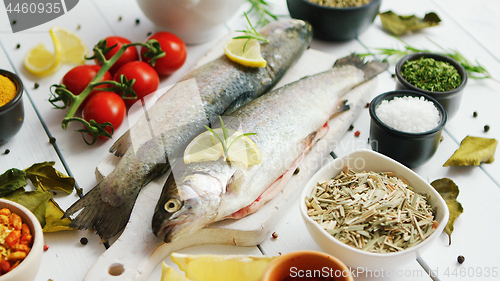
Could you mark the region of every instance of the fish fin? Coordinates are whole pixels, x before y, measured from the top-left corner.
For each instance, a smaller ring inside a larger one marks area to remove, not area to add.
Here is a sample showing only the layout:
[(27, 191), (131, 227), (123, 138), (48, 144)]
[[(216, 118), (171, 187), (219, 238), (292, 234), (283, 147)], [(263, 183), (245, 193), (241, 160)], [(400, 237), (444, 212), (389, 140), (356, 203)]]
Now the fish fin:
[(98, 185), (91, 190), (66, 210), (63, 218), (67, 218), (81, 210), (71, 222), (69, 226), (78, 229), (94, 229), (101, 238), (109, 239), (119, 233), (126, 225), (129, 219), (133, 206), (134, 205), (126, 202), (118, 206), (114, 206), (102, 200), (100, 186)]
[(128, 130), (110, 147), (109, 152), (114, 154), (114, 155), (118, 157), (122, 157), (128, 149), (130, 147), (131, 143), (130, 130)]
[(239, 169), (237, 169), (233, 174), (226, 184), (226, 192), (228, 193), (239, 192), (241, 186), (245, 181), (245, 175), (243, 171)]
[(351, 65), (356, 67), (364, 72), (366, 80), (369, 80), (384, 71), (388, 69), (388, 63), (380, 61), (373, 61), (365, 62), (362, 57), (354, 53), (346, 57), (338, 59), (335, 63), (334, 66), (338, 67), (346, 65)]

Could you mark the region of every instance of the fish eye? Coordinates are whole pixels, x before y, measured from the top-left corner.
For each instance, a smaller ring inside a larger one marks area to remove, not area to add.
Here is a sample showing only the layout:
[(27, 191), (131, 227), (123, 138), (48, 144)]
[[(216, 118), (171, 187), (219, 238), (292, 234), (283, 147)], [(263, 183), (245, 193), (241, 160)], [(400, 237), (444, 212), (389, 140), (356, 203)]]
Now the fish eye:
[(177, 199), (170, 199), (165, 203), (164, 208), (167, 212), (171, 213), (175, 212), (179, 210), (181, 206), (181, 201)]

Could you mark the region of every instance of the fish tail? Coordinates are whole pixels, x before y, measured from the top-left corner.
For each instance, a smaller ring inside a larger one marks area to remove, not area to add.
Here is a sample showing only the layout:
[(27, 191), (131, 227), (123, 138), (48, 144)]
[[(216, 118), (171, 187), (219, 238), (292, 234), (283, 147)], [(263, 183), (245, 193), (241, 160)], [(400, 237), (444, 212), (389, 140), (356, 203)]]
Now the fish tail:
[(129, 130), (126, 132), (110, 147), (109, 152), (113, 154), (118, 157), (122, 157), (131, 145), (131, 143), (130, 130)]
[(362, 57), (354, 53), (348, 56), (337, 60), (334, 66), (341, 67), (339, 66), (349, 65), (354, 66), (364, 72), (366, 80), (369, 80), (373, 78), (377, 75), (384, 71), (389, 67), (387, 62), (378, 61), (372, 60), (374, 61), (365, 62)]
[(114, 206), (102, 200), (101, 195), (101, 190), (99, 185), (97, 185), (84, 196), (67, 209), (63, 217), (66, 218), (81, 210), (71, 222), (69, 226), (76, 229), (93, 229), (101, 238), (108, 239), (119, 233), (126, 225), (132, 211), (133, 204), (129, 204), (126, 202), (118, 206)]

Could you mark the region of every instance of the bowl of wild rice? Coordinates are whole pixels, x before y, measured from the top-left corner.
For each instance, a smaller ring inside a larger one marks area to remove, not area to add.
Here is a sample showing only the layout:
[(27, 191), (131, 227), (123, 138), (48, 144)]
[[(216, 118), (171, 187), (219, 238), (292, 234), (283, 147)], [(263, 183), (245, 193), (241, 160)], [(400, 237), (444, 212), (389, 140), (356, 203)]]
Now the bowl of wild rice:
[(395, 66), (396, 86), (396, 90), (403, 89), (417, 91), (428, 95), (436, 99), (445, 109), (449, 119), (455, 116), (459, 108), (464, 90), (468, 80), (468, 74), (464, 67), (459, 63), (448, 56), (432, 53), (421, 52), (408, 55), (400, 59)]
[(291, 17), (307, 21), (313, 26), (314, 36), (315, 38), (328, 41), (342, 41), (351, 40), (366, 30), (373, 22), (378, 13), (381, 4), (381, 0), (287, 0), (287, 6)]
[(338, 158), (321, 168), (308, 182), (304, 188), (300, 198), (300, 210), (309, 233), (322, 250), (337, 257), (350, 267), (377, 270), (396, 268), (415, 260), (438, 239), (447, 223), (450, 214), (445, 202), (432, 186), (414, 172), (403, 165), (379, 153), (370, 150), (362, 149)]
[(371, 119), (370, 126), (370, 144), (372, 149), (401, 163), (410, 168), (414, 168), (422, 165), (432, 158), (438, 148), (441, 137), (441, 133), (447, 121), (447, 114), (443, 106), (435, 99), (430, 96), (419, 92), (404, 90), (397, 90), (381, 94), (373, 99), (370, 103), (369, 111)]

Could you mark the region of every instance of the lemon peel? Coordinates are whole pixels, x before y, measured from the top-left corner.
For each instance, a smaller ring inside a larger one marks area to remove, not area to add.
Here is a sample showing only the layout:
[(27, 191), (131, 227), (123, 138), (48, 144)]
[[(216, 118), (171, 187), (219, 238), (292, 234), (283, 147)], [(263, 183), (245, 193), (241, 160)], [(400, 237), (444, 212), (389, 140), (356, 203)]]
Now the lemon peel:
[(187, 278), (182, 274), (180, 272), (169, 266), (163, 262), (162, 263), (162, 268), (161, 281), (191, 281), (191, 280)]
[(226, 55), (229, 59), (235, 62), (245, 66), (254, 67), (264, 67), (267, 65), (267, 61), (262, 57), (260, 50), (260, 42), (256, 39), (236, 39), (234, 38), (227, 41), (223, 48)]

